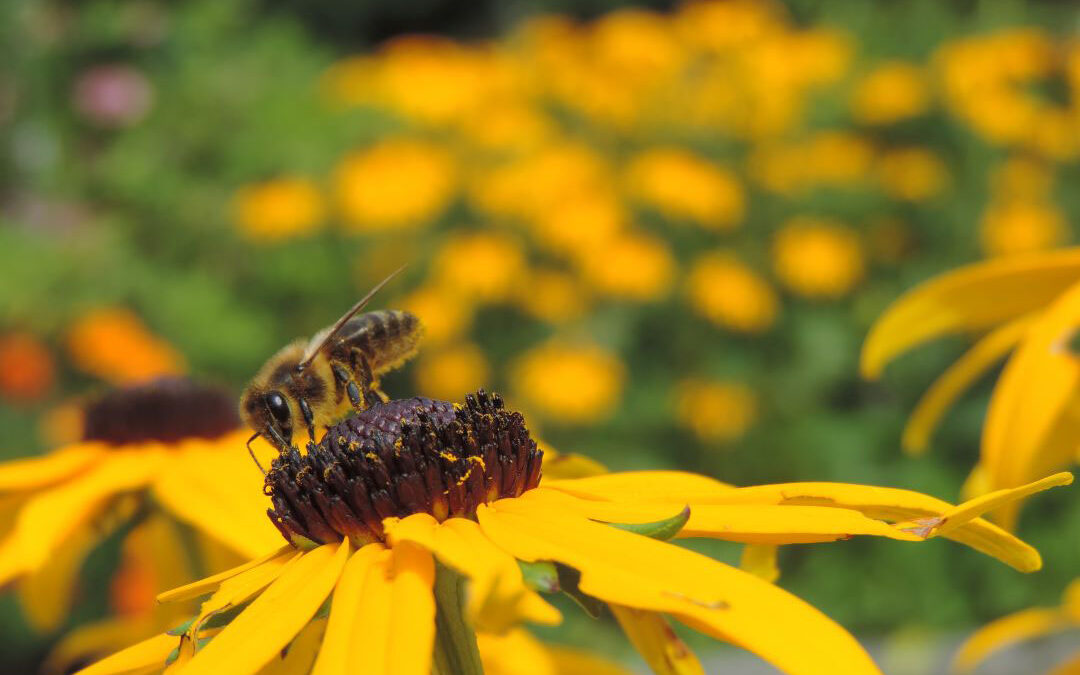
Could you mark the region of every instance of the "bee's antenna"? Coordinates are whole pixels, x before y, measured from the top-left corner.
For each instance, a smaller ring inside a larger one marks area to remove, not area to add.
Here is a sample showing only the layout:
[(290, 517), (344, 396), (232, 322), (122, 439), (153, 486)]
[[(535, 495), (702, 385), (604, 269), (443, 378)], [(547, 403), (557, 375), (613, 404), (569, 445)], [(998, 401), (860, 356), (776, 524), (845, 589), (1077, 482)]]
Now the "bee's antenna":
[(319, 344), (313, 348), (309, 348), (303, 360), (298, 364), (296, 369), (298, 372), (303, 370), (346, 323), (350, 319), (363, 309), (379, 290), (407, 267), (403, 265), (396, 270), (392, 272), (374, 287), (333, 325)]
[(247, 441), (247, 449), (251, 457), (254, 461), (256, 465), (265, 477), (267, 473), (257, 458), (254, 452), (250, 447), (250, 443), (261, 435), (259, 432), (255, 432)]

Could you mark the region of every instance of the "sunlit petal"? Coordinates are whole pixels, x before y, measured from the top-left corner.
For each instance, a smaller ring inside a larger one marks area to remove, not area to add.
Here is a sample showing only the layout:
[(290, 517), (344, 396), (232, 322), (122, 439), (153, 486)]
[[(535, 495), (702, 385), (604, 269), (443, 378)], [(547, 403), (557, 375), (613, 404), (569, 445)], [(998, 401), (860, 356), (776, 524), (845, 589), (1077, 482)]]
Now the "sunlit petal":
[[(670, 544), (639, 536), (573, 515), (554, 512), (527, 517), (501, 508), (501, 501), (477, 510), (481, 528), (495, 543), (523, 561), (556, 560), (581, 571), (580, 589), (607, 602), (672, 614), (698, 630), (748, 649), (791, 675), (880, 673), (867, 654), (847, 632), (808, 604), (782, 590), (747, 573)], [(657, 574), (657, 570), (670, 570), (669, 574)]]
[(615, 664), (577, 650), (543, 644), (523, 629), (515, 629), (501, 635), (480, 632), (477, 637), (485, 675), (630, 675), (628, 671)]
[(365, 582), (374, 561), (384, 556), (384, 547), (380, 544), (368, 544), (352, 555), (344, 568), (335, 588), (326, 633), (313, 670), (311, 675), (346, 675), (350, 672), (347, 668), (352, 648), (352, 637), (359, 610), (359, 599), (364, 591)]
[(860, 367), (864, 377), (877, 378), (886, 364), (900, 354), (924, 342), (949, 334), (985, 330), (1047, 305), (1080, 278), (1080, 249), (1074, 248), (1039, 255), (1007, 257), (967, 266), (935, 278), (912, 289), (893, 304), (874, 324), (863, 347)]
[(943, 415), (962, 394), (982, 375), (1011, 351), (1026, 333), (1036, 315), (1028, 314), (1000, 326), (982, 338), (940, 376), (935, 381), (921, 398), (908, 420), (902, 435), (902, 444), (905, 450), (913, 454), (920, 454), (926, 450), (931, 436)]
[(150, 638), (125, 649), (79, 671), (74, 675), (140, 675), (163, 669), (167, 657), (177, 645), (177, 638), (166, 634)]
[(198, 597), (216, 591), (224, 581), (250, 570), (268, 563), (275, 564), (282, 563), (296, 555), (296, 549), (288, 545), (283, 545), (271, 553), (238, 566), (180, 587), (161, 593), (157, 598), (158, 602), (178, 602)]
[(613, 604), (610, 609), (629, 640), (656, 675), (704, 675), (705, 671), (696, 656), (684, 642), (678, 637), (668, 622), (662, 615), (654, 612)]
[(747, 544), (743, 549), (740, 559), (740, 568), (770, 583), (774, 583), (779, 579), (780, 571), (778, 564), (778, 546), (762, 544)]
[(1068, 626), (1059, 610), (1043, 608), (1025, 610), (1009, 615), (987, 624), (970, 636), (961, 646), (953, 659), (952, 667), (955, 672), (966, 673), (973, 671), (976, 667), (994, 653), (1011, 645), (1061, 630)]
[(543, 480), (542, 487), (555, 489), (587, 499), (634, 501), (677, 503), (686, 504), (686, 494), (711, 493), (731, 486), (702, 475), (677, 471), (635, 471), (606, 474), (592, 477), (568, 480)]
[(254, 673), (273, 659), (276, 654), (297, 635), (313, 616), (332, 590), (348, 557), (350, 547), (347, 540), (339, 544), (327, 544), (306, 553), (287, 569), (218, 635), (197, 653), (183, 671), (185, 675), (215, 675), (221, 673), (244, 675)]
[(0, 492), (19, 491), (38, 489), (54, 484), (86, 471), (92, 464), (109, 452), (107, 447), (98, 443), (83, 443), (63, 448), (39, 457), (11, 460), (0, 463)]

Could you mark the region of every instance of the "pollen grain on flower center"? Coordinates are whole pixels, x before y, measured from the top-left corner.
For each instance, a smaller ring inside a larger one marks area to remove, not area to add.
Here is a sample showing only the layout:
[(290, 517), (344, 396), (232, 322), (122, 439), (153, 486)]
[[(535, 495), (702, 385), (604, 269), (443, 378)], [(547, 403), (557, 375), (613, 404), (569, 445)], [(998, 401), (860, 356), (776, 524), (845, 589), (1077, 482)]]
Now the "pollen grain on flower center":
[(425, 512), (441, 521), (449, 517), (473, 517), (478, 505), (506, 497), (516, 497), (539, 484), (542, 452), (530, 436), (521, 413), (505, 410), (501, 396), (480, 391), (467, 397), (464, 405), (418, 397), (376, 405), (328, 429), (321, 442), (309, 445), (305, 454), (294, 448), (274, 459), (264, 486), (273, 504), (267, 515), (291, 544), (301, 537), (323, 544), (347, 537), (360, 544), (383, 539), (382, 519)]

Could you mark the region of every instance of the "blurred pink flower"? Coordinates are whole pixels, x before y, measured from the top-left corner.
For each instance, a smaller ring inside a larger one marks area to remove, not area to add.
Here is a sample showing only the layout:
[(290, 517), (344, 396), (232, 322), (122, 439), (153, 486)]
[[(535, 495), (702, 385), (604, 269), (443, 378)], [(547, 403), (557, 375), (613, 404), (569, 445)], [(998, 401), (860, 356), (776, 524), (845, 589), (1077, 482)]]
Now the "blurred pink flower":
[(153, 87), (143, 74), (129, 65), (114, 64), (91, 67), (81, 74), (75, 84), (73, 95), (73, 103), (77, 111), (89, 121), (100, 126), (114, 128), (129, 126), (138, 122), (147, 114), (153, 102)]

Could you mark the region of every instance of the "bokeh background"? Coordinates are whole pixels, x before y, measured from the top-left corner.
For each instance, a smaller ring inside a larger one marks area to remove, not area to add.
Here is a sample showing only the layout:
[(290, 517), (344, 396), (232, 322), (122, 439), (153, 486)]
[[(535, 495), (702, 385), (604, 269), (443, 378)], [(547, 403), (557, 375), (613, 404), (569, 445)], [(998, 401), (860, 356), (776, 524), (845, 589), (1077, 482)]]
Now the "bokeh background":
[[(479, 385), (502, 392), (555, 448), (589, 454), (616, 469), (677, 466), (738, 483), (826, 480), (890, 484), (954, 500), (975, 455), (989, 388), (986, 382), (950, 413), (926, 457), (904, 455), (899, 432), (920, 393), (965, 345), (962, 339), (918, 350), (870, 385), (857, 378), (857, 353), (870, 322), (906, 287), (965, 262), (1067, 245), (1080, 209), (1080, 14), (1071, 2), (719, 0), (686, 4), (572, 0), (354, 2), (279, 0), (81, 1), (7, 0), (0, 10), (0, 459), (27, 456), (59, 445), (78, 433), (78, 403), (102, 387), (165, 372), (189, 372), (238, 390), (277, 347), (326, 325), (390, 270), (409, 264), (375, 304), (416, 311), (429, 326), (421, 356), (386, 382), (391, 394), (456, 398)], [(935, 659), (917, 648), (1029, 604), (1051, 604), (1080, 567), (1080, 513), (1061, 490), (1028, 506), (1019, 532), (1045, 554), (1046, 570), (1026, 577), (960, 546), (863, 540), (782, 550), (782, 583), (862, 637), (875, 640), (886, 668), (915, 673)], [(31, 633), (10, 594), (0, 596), (0, 649), (8, 666), (29, 669), (57, 637)], [(88, 560), (81, 608), (68, 627), (108, 610), (107, 569), (117, 554), (107, 545)], [(580, 618), (547, 637), (585, 645), (620, 645), (609, 625)], [(711, 552), (734, 561), (737, 550), (717, 546)]]

